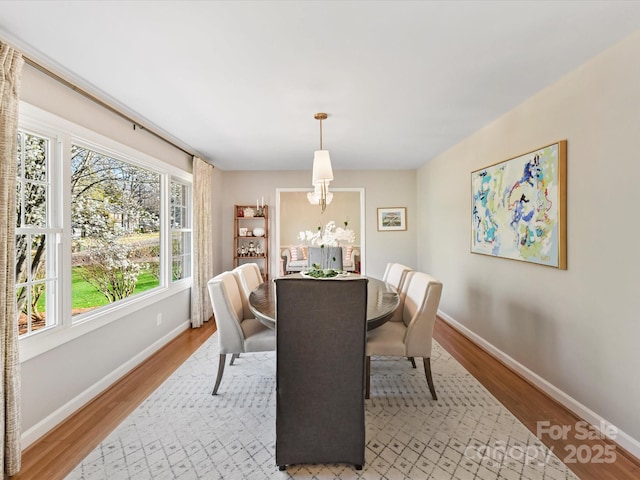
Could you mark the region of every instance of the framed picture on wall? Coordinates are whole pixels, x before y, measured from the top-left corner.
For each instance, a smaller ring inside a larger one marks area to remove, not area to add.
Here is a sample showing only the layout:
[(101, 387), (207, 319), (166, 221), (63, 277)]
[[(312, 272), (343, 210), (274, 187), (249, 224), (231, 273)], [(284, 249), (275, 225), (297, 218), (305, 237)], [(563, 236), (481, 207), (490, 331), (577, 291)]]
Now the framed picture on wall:
[(566, 185), (567, 141), (563, 140), (556, 143), (475, 171), (471, 173), (472, 200), (471, 211), (471, 252), (528, 262), (566, 270)]
[(378, 231), (401, 231), (407, 229), (406, 222), (406, 207), (391, 207), (387, 208), (377, 208), (377, 227)]

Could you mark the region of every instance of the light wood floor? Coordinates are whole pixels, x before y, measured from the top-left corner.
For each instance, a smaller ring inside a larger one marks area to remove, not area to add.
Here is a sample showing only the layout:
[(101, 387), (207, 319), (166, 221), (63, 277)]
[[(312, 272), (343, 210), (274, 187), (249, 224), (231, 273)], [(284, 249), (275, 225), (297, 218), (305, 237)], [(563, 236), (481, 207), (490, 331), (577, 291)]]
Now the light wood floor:
[[(22, 471), (11, 479), (42, 479), (53, 480), (62, 479), (149, 395), (185, 361), (215, 330), (215, 323), (209, 322), (204, 327), (186, 331), (117, 383), (58, 427), (28, 448), (23, 454)], [(553, 425), (565, 425), (573, 427), (579, 419), (482, 350), (443, 321), (438, 319), (433, 337), (449, 352), (526, 426), (535, 434), (537, 421), (548, 420)], [(616, 461), (610, 464), (577, 463), (568, 465), (582, 480), (637, 480), (640, 476), (640, 463), (615, 445)], [(543, 437), (543, 441), (562, 460), (573, 446), (587, 445), (595, 451), (605, 444), (601, 441), (587, 441), (570, 438), (556, 441)]]

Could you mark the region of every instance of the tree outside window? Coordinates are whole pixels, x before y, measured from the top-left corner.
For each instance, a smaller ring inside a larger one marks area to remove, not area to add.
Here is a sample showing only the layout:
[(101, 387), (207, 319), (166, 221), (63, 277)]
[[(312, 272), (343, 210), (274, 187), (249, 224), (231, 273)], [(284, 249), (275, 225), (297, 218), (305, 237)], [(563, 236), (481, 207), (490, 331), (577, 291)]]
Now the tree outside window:
[(77, 315), (104, 305), (118, 301), (160, 285), (160, 174), (74, 144), (71, 148), (71, 203), (73, 238), (72, 243), (72, 314)]

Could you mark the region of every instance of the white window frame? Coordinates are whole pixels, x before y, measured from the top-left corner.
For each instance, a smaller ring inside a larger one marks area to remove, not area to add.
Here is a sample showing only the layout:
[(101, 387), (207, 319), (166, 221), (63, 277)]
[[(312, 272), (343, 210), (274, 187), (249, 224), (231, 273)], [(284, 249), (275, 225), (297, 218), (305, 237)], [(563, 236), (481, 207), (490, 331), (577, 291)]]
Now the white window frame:
[[(192, 174), (98, 133), (24, 102), (20, 102), (19, 128), (41, 135), (58, 138), (58, 162), (52, 172), (60, 172), (60, 179), (56, 178), (57, 186), (51, 193), (51, 215), (61, 220), (62, 229), (59, 252), (58, 273), (60, 295), (56, 306), (58, 324), (20, 338), (20, 360), (26, 361), (56, 347), (127, 316), (134, 318), (133, 313), (191, 287), (192, 277), (171, 282), (171, 253), (169, 223), (169, 189), (171, 178), (192, 186)], [(88, 147), (110, 156), (159, 173), (161, 178), (161, 230), (160, 234), (161, 256), (161, 279), (159, 287), (72, 318), (71, 313), (71, 216), (70, 167), (72, 143)]]
[[(26, 282), (19, 284), (30, 290), (33, 285), (45, 282), (46, 288), (45, 292), (47, 311), (47, 325), (36, 331), (28, 334), (33, 335), (59, 325), (61, 317), (60, 312), (59, 292), (61, 291), (61, 281), (59, 273), (62, 226), (59, 212), (52, 208), (52, 198), (60, 189), (59, 164), (60, 166), (60, 143), (55, 134), (49, 131), (36, 131), (32, 129), (20, 128), (23, 134), (40, 137), (48, 141), (46, 164), (46, 177), (44, 182), (33, 182), (45, 184), (46, 190), (46, 225), (41, 227), (23, 226), (16, 228), (16, 235), (25, 235), (29, 237), (37, 235), (47, 235), (47, 241), (45, 253), (46, 276), (44, 281), (35, 281), (31, 278), (31, 274), (27, 273)], [(31, 271), (31, 256), (28, 255), (26, 270)], [(24, 152), (25, 138), (21, 148)], [(18, 224), (23, 225), (21, 218)]]
[[(192, 277), (193, 271), (193, 187), (192, 183), (184, 182), (183, 180), (176, 177), (171, 177), (169, 180), (169, 184), (174, 183), (180, 184), (187, 187), (187, 192), (186, 205), (184, 205), (185, 212), (183, 213), (182, 218), (187, 220), (187, 225), (177, 229), (170, 225), (169, 227), (170, 258), (169, 265), (172, 269), (174, 256), (173, 257), (172, 239), (173, 233), (189, 233), (190, 235), (191, 244), (189, 247), (189, 276), (177, 280), (173, 280), (172, 271), (169, 274), (169, 281), (176, 283)], [(185, 257), (184, 252), (181, 257)], [(169, 194), (169, 200), (171, 195)]]

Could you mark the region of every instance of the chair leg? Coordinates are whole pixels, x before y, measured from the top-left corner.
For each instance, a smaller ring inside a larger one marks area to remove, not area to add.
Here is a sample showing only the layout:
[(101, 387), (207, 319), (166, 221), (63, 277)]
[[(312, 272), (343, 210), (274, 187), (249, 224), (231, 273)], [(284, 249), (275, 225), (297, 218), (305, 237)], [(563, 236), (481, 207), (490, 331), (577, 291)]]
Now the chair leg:
[(433, 381), (432, 376), (430, 364), (430, 358), (423, 358), (423, 361), (426, 378), (433, 400), (437, 400), (437, 398)]
[(233, 365), (235, 359), (240, 357), (240, 354), (238, 353), (234, 354), (233, 353), (230, 361), (230, 365)]
[(370, 368), (371, 358), (370, 356), (366, 356), (365, 367), (365, 399), (369, 399), (370, 397)]
[(416, 367), (417, 369), (414, 357), (407, 357), (410, 362), (411, 362), (412, 366), (415, 370)]
[(222, 378), (225, 366), (226, 356), (226, 354), (220, 354), (219, 357), (219, 362), (217, 378), (215, 384), (212, 394), (212, 395), (216, 395), (219, 386)]

